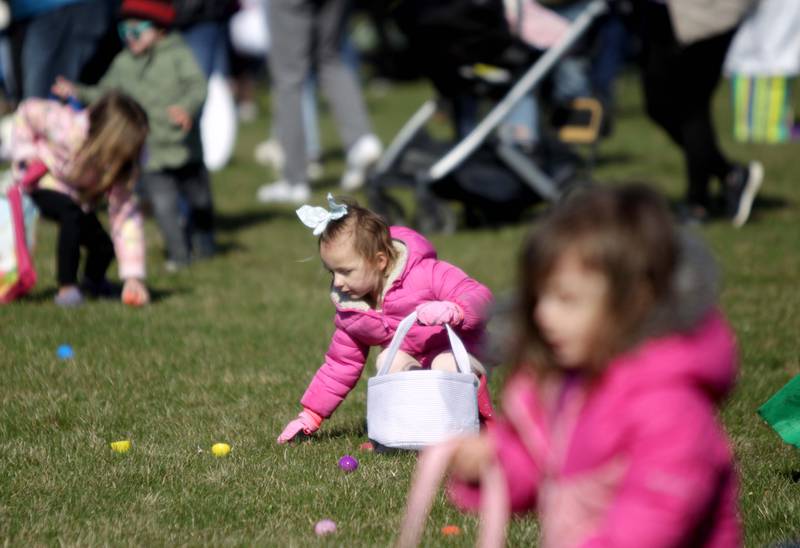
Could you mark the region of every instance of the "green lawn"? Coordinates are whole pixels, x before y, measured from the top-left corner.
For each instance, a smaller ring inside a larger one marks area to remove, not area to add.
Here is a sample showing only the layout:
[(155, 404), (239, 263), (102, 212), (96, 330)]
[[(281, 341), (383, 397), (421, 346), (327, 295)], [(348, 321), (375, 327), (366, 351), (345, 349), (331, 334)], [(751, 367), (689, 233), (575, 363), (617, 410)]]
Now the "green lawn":
[[(333, 311), (327, 296), (328, 277), (317, 260), (315, 240), (289, 208), (263, 207), (254, 202), (255, 188), (273, 176), (251, 162), (253, 145), (267, 134), (268, 121), (243, 126), (233, 164), (214, 176), (222, 255), (176, 275), (164, 274), (156, 227), (148, 222), (150, 282), (154, 304), (136, 311), (112, 302), (95, 302), (76, 310), (61, 310), (54, 306), (54, 225), (41, 222), (36, 258), (41, 280), (30, 298), (0, 309), (0, 399), (0, 544), (133, 545), (187, 545), (386, 546), (396, 533), (415, 459), (411, 454), (379, 455), (358, 451), (365, 439), (365, 382), (359, 385), (313, 442), (285, 448), (274, 441), (286, 421), (298, 411), (298, 400), (328, 345)], [(760, 158), (768, 176), (752, 222), (739, 231), (721, 222), (702, 229), (724, 268), (723, 306), (739, 336), (742, 372), (738, 388), (723, 414), (741, 469), (741, 506), (748, 547), (800, 537), (800, 452), (785, 445), (757, 417), (755, 409), (800, 370), (800, 185), (798, 179), (800, 145), (748, 146), (731, 144), (728, 94), (721, 91), (716, 104), (720, 131), (726, 150), (739, 159)], [(594, 173), (599, 181), (646, 180), (677, 199), (683, 188), (683, 168), (677, 151), (643, 115), (636, 80), (624, 78), (616, 134), (601, 146), (601, 164)], [(511, 287), (515, 255), (526, 226), (432, 236), (442, 258), (454, 262), (499, 293)], [(376, 131), (387, 141), (430, 91), (416, 83), (367, 93)], [(473, 546), (477, 522), (441, 502), (434, 507), (426, 544)], [(537, 534), (534, 519), (515, 521), (510, 533), (511, 545), (530, 545)], [(328, 178), (314, 196), (320, 203), (341, 172), (341, 155), (334, 155), (326, 165)], [(338, 534), (318, 540), (313, 531), (315, 521), (328, 517), (338, 522)], [(359, 471), (346, 476), (337, 469), (337, 459), (348, 452), (361, 460)], [(131, 438), (134, 447), (125, 456), (112, 453), (108, 442)], [(322, 126), (328, 149), (336, 150), (336, 134), (326, 113)], [(220, 440), (234, 447), (228, 458), (216, 459), (209, 447)], [(465, 534), (448, 540), (437, 533), (444, 524), (458, 524)], [(55, 349), (64, 342), (75, 348), (73, 360), (59, 361)]]

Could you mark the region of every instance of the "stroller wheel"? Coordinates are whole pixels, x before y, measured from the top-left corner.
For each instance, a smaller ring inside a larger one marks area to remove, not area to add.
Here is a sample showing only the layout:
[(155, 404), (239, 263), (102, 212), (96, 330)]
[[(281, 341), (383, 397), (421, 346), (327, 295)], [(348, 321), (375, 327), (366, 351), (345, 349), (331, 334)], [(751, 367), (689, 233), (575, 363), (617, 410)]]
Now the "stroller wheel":
[(457, 216), (455, 212), (449, 204), (430, 195), (428, 195), (418, 201), (418, 208), (415, 214), (413, 224), (418, 230), (424, 234), (438, 233), (451, 234), (455, 232), (458, 224)]
[(596, 183), (589, 178), (573, 176), (563, 181), (560, 181), (558, 185), (560, 192), (559, 201), (563, 201), (576, 194), (578, 194), (585, 190), (591, 189)]
[(389, 225), (403, 225), (407, 224), (406, 214), (400, 203), (382, 189), (368, 186), (366, 191), (369, 208), (380, 216), (384, 218)]

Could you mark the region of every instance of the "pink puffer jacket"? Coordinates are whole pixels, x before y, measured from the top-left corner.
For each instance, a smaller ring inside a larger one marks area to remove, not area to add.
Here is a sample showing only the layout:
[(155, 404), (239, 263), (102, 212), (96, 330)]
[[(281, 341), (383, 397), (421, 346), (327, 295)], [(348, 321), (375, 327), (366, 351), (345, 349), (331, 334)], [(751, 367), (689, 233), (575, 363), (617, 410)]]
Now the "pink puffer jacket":
[[(300, 401), (303, 406), (327, 419), (359, 381), (370, 346), (388, 346), (400, 321), (414, 310), (421, 303), (428, 301), (450, 301), (459, 305), (464, 313), (464, 320), (456, 329), (471, 354), (479, 354), (479, 347), (485, 327), (485, 314), (493, 298), (488, 288), (467, 276), (463, 271), (448, 263), (438, 260), (433, 246), (419, 233), (405, 227), (390, 227), (391, 234), (400, 256), (388, 279), (384, 290), (381, 310), (373, 310), (362, 300), (352, 301), (332, 288), (331, 297), (336, 307), (335, 324), (336, 328), (323, 365), (318, 370)], [(411, 328), (400, 349), (417, 358), (425, 366), (429, 366), (434, 356), (450, 348), (444, 327), (416, 325)]]
[[(594, 384), (583, 378), (559, 376), (538, 383), (528, 372), (518, 372), (508, 383), (503, 396), (504, 419), (496, 421), (489, 430), (497, 458), (506, 476), (513, 511), (537, 510), (541, 525), (543, 547), (676, 547), (689, 546), (730, 547), (742, 545), (737, 508), (737, 477), (729, 444), (715, 410), (735, 382), (735, 341), (720, 313), (712, 310), (691, 332), (653, 338), (614, 360)], [(477, 509), (481, 490), (473, 485), (451, 484), (451, 496), (459, 506)]]

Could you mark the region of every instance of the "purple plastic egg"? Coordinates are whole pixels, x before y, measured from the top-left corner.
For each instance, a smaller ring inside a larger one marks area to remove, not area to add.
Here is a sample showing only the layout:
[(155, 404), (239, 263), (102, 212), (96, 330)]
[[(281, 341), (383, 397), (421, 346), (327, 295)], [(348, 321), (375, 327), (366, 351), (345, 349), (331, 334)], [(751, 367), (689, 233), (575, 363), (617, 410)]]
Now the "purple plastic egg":
[(338, 464), (341, 469), (346, 472), (352, 472), (356, 470), (359, 465), (358, 460), (350, 455), (343, 455), (339, 460)]
[(315, 525), (314, 530), (317, 536), (321, 536), (333, 533), (335, 533), (337, 529), (337, 524), (332, 520), (328, 519), (324, 519), (319, 521)]

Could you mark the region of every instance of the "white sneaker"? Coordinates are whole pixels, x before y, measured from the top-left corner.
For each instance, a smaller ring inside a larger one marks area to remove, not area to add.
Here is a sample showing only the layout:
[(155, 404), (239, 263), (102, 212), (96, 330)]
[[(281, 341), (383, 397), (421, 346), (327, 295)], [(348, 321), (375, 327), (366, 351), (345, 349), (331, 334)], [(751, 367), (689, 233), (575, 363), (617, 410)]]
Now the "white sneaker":
[(309, 181), (314, 182), (319, 181), (323, 177), (324, 173), (324, 169), (323, 165), (320, 161), (316, 160), (309, 160), (306, 170), (306, 174)]
[[(254, 151), (254, 157), (257, 163), (266, 167), (269, 167), (278, 172), (282, 171), (285, 163), (285, 155), (279, 143), (274, 139), (269, 139), (258, 144)], [(308, 161), (306, 172), (309, 181), (317, 181), (321, 179), (324, 174), (324, 169), (322, 164), (319, 160), (313, 159)]]
[(282, 180), (274, 183), (262, 185), (257, 192), (257, 198), (260, 203), (276, 203), (299, 204), (308, 201), (311, 195), (310, 186), (306, 183), (302, 183), (290, 184), (286, 181)]
[(381, 141), (373, 134), (367, 134), (358, 139), (350, 148), (347, 155), (347, 168), (341, 179), (341, 186), (343, 190), (350, 191), (355, 190), (363, 186), (366, 180), (366, 176), (368, 171), (380, 158), (383, 151)]
[(273, 168), (276, 171), (281, 171), (285, 162), (285, 155), (279, 143), (274, 139), (269, 139), (259, 143), (254, 150), (254, 158), (258, 164)]

